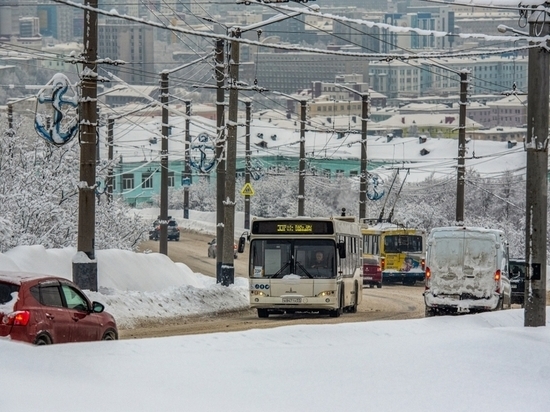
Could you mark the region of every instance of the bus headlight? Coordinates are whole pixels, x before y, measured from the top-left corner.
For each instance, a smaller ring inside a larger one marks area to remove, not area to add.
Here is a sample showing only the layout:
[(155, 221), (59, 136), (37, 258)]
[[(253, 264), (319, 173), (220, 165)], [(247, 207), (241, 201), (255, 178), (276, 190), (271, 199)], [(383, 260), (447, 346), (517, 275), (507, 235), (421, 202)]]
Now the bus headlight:
[(335, 294), (336, 293), (332, 290), (328, 291), (324, 291), (318, 294), (317, 297), (319, 297), (334, 296)]

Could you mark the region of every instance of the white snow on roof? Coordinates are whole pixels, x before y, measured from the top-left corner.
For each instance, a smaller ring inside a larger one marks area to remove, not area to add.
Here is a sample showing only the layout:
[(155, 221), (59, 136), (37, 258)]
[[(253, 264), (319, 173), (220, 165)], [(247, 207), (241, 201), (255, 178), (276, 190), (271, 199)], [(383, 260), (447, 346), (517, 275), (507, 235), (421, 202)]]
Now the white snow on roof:
[[(380, 136), (367, 136), (367, 158), (369, 162), (386, 163), (385, 168), (377, 171), (382, 174), (393, 173), (392, 167), (410, 168), (409, 181), (418, 181), (430, 176), (439, 177), (456, 175), (458, 139), (433, 138), (427, 137), (424, 143), (417, 137), (393, 138), (389, 143), (385, 133)], [(332, 119), (332, 124), (321, 117), (312, 118), (310, 122), (318, 127), (323, 127), (324, 131), (310, 131), (311, 125), (306, 126), (305, 139), (306, 159), (349, 159), (356, 162), (359, 171), (361, 154), (361, 120), (358, 115), (354, 124), (348, 117)], [(150, 117), (129, 116), (116, 122), (114, 131), (115, 157), (122, 156), (124, 162), (145, 162), (159, 161), (162, 141), (160, 116)], [(251, 124), (251, 157), (282, 156), (298, 158), (300, 151), (300, 121), (294, 116), (289, 120), (286, 116), (269, 117), (265, 112), (260, 121), (255, 114)], [(486, 177), (499, 176), (506, 170), (523, 173), (527, 160), (521, 144), (508, 149), (508, 143), (472, 139), (466, 146), (466, 169), (473, 168)], [(454, 121), (446, 127), (458, 127), (458, 115), (398, 115), (386, 122), (368, 122), (368, 132), (393, 125), (402, 127), (401, 119), (405, 117), (406, 125), (411, 126), (413, 119), (420, 128), (424, 121), (437, 125), (447, 117), (455, 117)], [(169, 117), (172, 133), (169, 139), (169, 161), (185, 160), (185, 117)], [(214, 150), (216, 122), (199, 116), (192, 116), (191, 126), (192, 150), (199, 144), (196, 139), (200, 133), (209, 136), (204, 146)], [(245, 158), (245, 127), (238, 126), (237, 158)], [(107, 145), (102, 145), (102, 159), (107, 158)], [(468, 119), (468, 127), (479, 125)], [(354, 132), (338, 132), (352, 127)], [(244, 119), (239, 119), (239, 125), (244, 124)], [(106, 132), (102, 129), (101, 136), (106, 136)]]

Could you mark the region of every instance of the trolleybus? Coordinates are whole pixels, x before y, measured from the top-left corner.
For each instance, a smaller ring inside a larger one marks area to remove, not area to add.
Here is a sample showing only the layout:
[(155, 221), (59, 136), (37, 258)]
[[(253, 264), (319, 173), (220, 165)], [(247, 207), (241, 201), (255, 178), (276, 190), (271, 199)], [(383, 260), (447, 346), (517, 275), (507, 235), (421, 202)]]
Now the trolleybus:
[(336, 216), (337, 217), (256, 218), (251, 222), (249, 263), (250, 307), (257, 309), (259, 318), (265, 318), (272, 314), (291, 314), (297, 312), (316, 312), (338, 318), (343, 312), (356, 312), (362, 298), (362, 278), (361, 259), (362, 255), (361, 228), (359, 223), (354, 217)]
[[(363, 246), (363, 272), (364, 285), (375, 285), (381, 288), (382, 282), (401, 282), (405, 285), (413, 285), (418, 281), (424, 281), (425, 275), (426, 235), (424, 230), (403, 227), (390, 223), (378, 223), (374, 226), (362, 226)], [(376, 264), (380, 265), (378, 271), (376, 268)]]

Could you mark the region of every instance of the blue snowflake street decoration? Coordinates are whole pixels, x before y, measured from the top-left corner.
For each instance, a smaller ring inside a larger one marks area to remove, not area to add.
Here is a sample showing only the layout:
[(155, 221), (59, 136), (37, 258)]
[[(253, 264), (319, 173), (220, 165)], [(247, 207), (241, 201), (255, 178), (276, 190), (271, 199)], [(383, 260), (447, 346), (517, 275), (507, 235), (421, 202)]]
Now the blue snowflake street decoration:
[[(35, 129), (40, 137), (44, 138), (47, 142), (57, 146), (63, 145), (69, 142), (75, 137), (78, 132), (78, 95), (75, 89), (70, 83), (69, 79), (61, 73), (56, 73), (44, 88), (39, 91), (37, 98), (37, 108), (35, 114)], [(53, 106), (53, 114), (43, 114), (38, 112), (39, 104)]]
[(382, 179), (379, 175), (375, 174), (369, 173), (367, 179), (367, 196), (369, 200), (379, 200), (384, 196), (385, 192), (384, 187), (384, 183)]
[(189, 162), (190, 166), (198, 170), (203, 173), (209, 173), (213, 169), (216, 164), (215, 148), (209, 135), (205, 133), (200, 133), (195, 140), (196, 143), (192, 143), (190, 150)]

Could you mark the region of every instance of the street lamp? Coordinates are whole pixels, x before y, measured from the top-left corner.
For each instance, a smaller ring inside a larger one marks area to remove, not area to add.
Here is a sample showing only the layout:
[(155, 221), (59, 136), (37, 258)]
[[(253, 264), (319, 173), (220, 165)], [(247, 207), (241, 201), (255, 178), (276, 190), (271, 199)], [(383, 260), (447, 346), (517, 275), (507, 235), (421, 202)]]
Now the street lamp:
[(301, 109), (300, 122), (300, 147), (299, 170), (298, 207), (298, 216), (304, 216), (305, 187), (305, 165), (306, 161), (305, 156), (305, 135), (306, 113), (306, 107), (307, 101), (304, 99), (299, 99), (295, 97), (281, 92), (273, 91), (274, 94), (280, 95), (296, 101), (300, 102)]
[[(240, 86), (239, 77), (240, 44), (238, 40), (244, 32), (258, 30), (263, 26), (300, 15), (302, 12), (298, 11), (285, 14), (278, 14), (266, 20), (246, 26), (232, 26), (227, 29), (232, 39), (230, 43), (231, 49), (228, 82), (229, 93), (228, 120), (226, 125), (227, 133), (225, 141), (226, 152), (225, 161), (225, 182), (217, 183), (217, 210), (223, 206), (223, 214), (217, 212), (217, 244), (222, 246), (221, 253), (217, 253), (217, 283), (227, 286), (234, 283), (234, 256), (233, 252), (235, 217), (236, 152), (238, 105), (238, 93)], [(220, 105), (219, 97), (216, 104)], [(219, 220), (223, 215), (223, 221)], [(219, 73), (218, 66), (216, 72)], [(222, 82), (217, 85), (221, 86)]]
[(516, 34), (519, 35), (529, 37), (529, 33), (518, 30), (509, 26), (503, 24), (499, 24), (497, 27), (497, 30), (501, 33), (511, 32)]
[(369, 92), (361, 92), (347, 86), (335, 83), (335, 86), (345, 89), (361, 97), (362, 105), (362, 110), (361, 121), (362, 125), (361, 132), (361, 163), (360, 188), (359, 211), (359, 220), (362, 221), (366, 218), (366, 203), (367, 195), (366, 197), (367, 187), (367, 126), (368, 114)]

